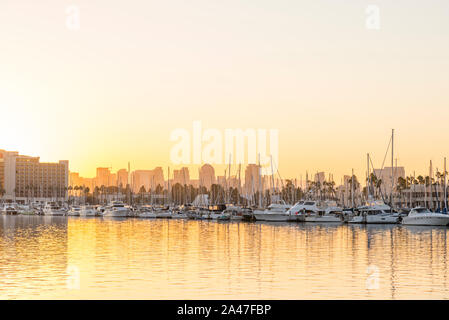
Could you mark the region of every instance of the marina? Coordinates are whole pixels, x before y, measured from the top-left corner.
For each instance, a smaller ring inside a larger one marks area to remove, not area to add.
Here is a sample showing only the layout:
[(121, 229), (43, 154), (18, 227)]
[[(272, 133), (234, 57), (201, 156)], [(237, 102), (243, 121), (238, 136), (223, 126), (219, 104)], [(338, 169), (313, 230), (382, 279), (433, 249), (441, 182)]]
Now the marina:
[[(336, 314), (359, 316), (354, 307), (394, 316), (384, 305), (406, 318), (405, 310), (437, 310), (434, 306), (388, 301), (355, 302), (350, 300), (449, 300), (449, 181), (448, 177), (449, 113), (449, 1), (217, 1), (49, 1), (5, 0), (0, 7), (2, 50), (0, 81), (0, 106), (2, 113), (0, 152), (0, 300), (106, 300), (97, 309), (100, 318), (126, 316), (137, 310), (109, 300), (156, 300), (136, 303), (145, 315), (162, 314), (166, 319), (236, 318), (281, 319), (329, 310)], [(16, 315), (17, 303), (4, 302)], [(349, 300), (341, 303), (308, 300)], [(86, 313), (80, 302), (76, 312)]]

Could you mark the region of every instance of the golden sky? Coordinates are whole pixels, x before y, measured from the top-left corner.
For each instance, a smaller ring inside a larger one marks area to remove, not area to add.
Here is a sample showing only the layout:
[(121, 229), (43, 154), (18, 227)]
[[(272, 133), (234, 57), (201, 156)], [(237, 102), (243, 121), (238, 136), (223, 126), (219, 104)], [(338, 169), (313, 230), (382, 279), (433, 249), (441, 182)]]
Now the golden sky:
[[(426, 174), (429, 160), (433, 159), (435, 167), (442, 168), (442, 158), (448, 155), (449, 129), (449, 2), (445, 0), (358, 1), (354, 0), (276, 1), (215, 0), (189, 1), (119, 1), (3, 0), (0, 4), (0, 104), (2, 115), (0, 148), (40, 156), (43, 161), (70, 160), (70, 169), (84, 176), (93, 176), (97, 166), (124, 168), (130, 160), (134, 169), (173, 166), (169, 158), (171, 148), (170, 133), (177, 128), (191, 130), (193, 121), (200, 120), (205, 129), (248, 128), (279, 129), (279, 163), (282, 177), (298, 177), (307, 170), (332, 172), (337, 179), (354, 167), (359, 175), (364, 175), (366, 153), (371, 152), (375, 166), (381, 166), (391, 129), (395, 127), (398, 164)], [(380, 11), (380, 30), (366, 29), (366, 6), (376, 4)], [(80, 30), (70, 30), (66, 25), (68, 16), (66, 10), (70, 4), (79, 7)]]

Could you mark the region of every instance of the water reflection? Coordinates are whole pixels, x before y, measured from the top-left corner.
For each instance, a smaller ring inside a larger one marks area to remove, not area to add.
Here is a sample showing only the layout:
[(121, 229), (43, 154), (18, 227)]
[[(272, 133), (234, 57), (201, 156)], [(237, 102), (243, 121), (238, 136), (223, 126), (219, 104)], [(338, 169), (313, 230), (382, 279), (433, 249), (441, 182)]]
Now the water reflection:
[[(239, 299), (261, 298), (266, 299), (432, 299), (447, 298), (447, 228), (375, 225), (302, 224), (288, 223), (245, 223), (178, 220), (149, 220), (110, 218), (50, 217), (0, 216), (0, 298), (48, 298), (125, 299), (129, 298), (160, 299)], [(79, 287), (71, 286), (69, 280), (79, 280)], [(370, 283), (378, 283), (374, 288)]]

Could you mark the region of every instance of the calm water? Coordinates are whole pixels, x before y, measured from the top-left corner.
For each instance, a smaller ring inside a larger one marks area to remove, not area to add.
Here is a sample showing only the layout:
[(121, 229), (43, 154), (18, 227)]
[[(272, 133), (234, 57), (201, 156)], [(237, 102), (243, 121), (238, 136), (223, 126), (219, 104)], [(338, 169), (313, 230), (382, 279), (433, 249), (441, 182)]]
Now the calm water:
[(430, 227), (325, 225), (274, 223), (235, 223), (196, 221), (83, 218), (8, 216), (0, 216), (0, 299), (24, 298), (29, 299), (66, 298), (103, 299), (355, 299), (449, 299), (447, 228)]

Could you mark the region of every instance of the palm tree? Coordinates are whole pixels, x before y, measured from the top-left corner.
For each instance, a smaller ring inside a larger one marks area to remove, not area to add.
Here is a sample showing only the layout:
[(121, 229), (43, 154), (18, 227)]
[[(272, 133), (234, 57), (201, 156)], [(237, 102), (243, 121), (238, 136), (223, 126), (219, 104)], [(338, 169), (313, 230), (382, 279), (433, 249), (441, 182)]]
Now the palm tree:
[(106, 197), (105, 198), (106, 187), (103, 185), (101, 185), (100, 190), (101, 191), (100, 198), (102, 198), (101, 202), (103, 203), (107, 202), (105, 201)]
[(78, 203), (79, 201), (78, 192), (80, 189), (80, 187), (79, 186), (75, 186), (74, 188), (75, 192), (75, 195), (78, 199)]
[(100, 188), (97, 186), (95, 186), (93, 193), (93, 201), (96, 205), (98, 202), (98, 196), (100, 192)]
[[(354, 197), (354, 202), (356, 202), (356, 189), (357, 191), (360, 187), (360, 183), (358, 181), (356, 176), (354, 174), (348, 181), (349, 187), (350, 185), (349, 194), (350, 198)], [(352, 194), (352, 193), (354, 189), (354, 194)]]
[(67, 188), (68, 192), (68, 201), (70, 204), (71, 200), (71, 195), (73, 188), (71, 185)]
[(143, 205), (144, 201), (144, 196), (146, 192), (145, 186), (142, 185), (139, 191), (139, 193), (141, 197), (141, 202)]
[(85, 187), (83, 191), (84, 191), (84, 205), (86, 202), (86, 200), (88, 196), (90, 189), (89, 187)]

